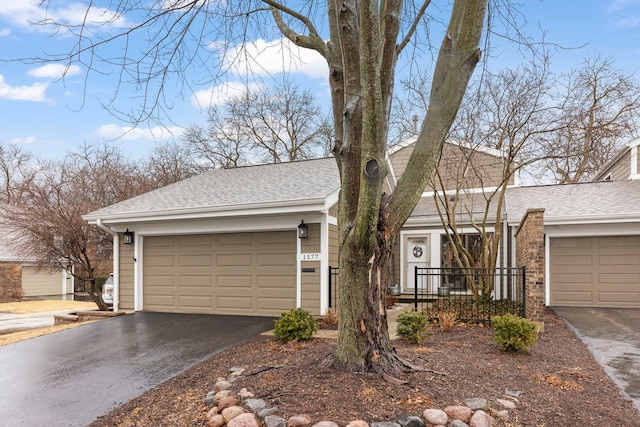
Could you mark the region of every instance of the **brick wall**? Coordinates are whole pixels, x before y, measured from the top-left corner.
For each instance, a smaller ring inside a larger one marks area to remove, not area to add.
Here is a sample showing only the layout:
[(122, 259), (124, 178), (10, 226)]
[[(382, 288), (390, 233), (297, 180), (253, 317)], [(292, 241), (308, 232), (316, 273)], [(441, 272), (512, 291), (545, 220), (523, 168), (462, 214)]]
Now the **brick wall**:
[(542, 321), (544, 307), (545, 285), (544, 281), (545, 265), (544, 216), (544, 209), (529, 209), (521, 221), (516, 237), (516, 261), (518, 266), (525, 266), (526, 270), (526, 293), (525, 297), (526, 317), (535, 321)]
[(6, 262), (0, 262), (0, 299), (8, 299), (19, 298), (22, 294), (22, 269), (21, 264)]

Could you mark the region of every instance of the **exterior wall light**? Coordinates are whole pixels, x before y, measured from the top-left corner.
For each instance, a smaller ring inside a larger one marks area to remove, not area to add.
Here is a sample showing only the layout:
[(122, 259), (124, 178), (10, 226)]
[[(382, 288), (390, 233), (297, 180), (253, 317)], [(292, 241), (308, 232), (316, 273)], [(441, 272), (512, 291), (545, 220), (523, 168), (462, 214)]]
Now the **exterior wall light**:
[(123, 243), (126, 244), (133, 244), (134, 242), (134, 233), (133, 231), (129, 231), (128, 227), (125, 232), (123, 234)]
[(298, 226), (298, 236), (301, 240), (302, 239), (308, 238), (309, 227), (305, 224), (303, 220), (302, 220), (300, 224)]

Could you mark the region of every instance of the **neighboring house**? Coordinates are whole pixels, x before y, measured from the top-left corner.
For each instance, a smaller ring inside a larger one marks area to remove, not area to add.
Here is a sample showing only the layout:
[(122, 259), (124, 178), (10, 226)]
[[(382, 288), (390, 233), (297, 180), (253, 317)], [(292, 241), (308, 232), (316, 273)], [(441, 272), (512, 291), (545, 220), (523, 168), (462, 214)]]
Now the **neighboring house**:
[(17, 231), (6, 225), (0, 224), (0, 295), (15, 297), (21, 295), (27, 298), (31, 297), (69, 298), (73, 297), (73, 278), (63, 269), (39, 269), (33, 260), (26, 259), (15, 249), (14, 244), (20, 237)]
[(603, 181), (612, 181), (635, 180), (640, 179), (640, 172), (638, 168), (640, 157), (640, 137), (626, 144), (591, 180), (592, 182)]
[[(168, 186), (85, 215), (85, 219), (114, 234), (115, 309), (197, 313), (243, 314), (275, 316), (290, 308), (302, 307), (319, 316), (328, 308), (329, 267), (338, 265), (337, 207), (340, 183), (334, 158), (216, 170)], [(527, 314), (539, 319), (544, 305), (640, 307), (640, 197), (640, 180), (519, 188), (517, 174), (509, 180), (500, 224), (488, 224), (490, 231), (499, 228), (503, 236), (497, 265), (506, 267), (527, 266)], [(428, 188), (397, 238), (393, 277), (405, 293), (414, 289), (413, 268), (451, 266), (443, 225), (435, 205), (433, 189)], [(483, 192), (499, 186), (504, 159), (498, 150), (472, 148), (450, 141), (445, 145), (440, 165), (457, 165), (460, 154), (474, 150), (474, 166), (482, 182), (472, 180), (460, 197), (458, 223), (469, 247), (478, 242), (477, 232), (471, 227), (469, 213), (479, 219), (486, 210)], [(410, 139), (388, 151), (390, 174), (385, 185), (392, 190), (404, 170), (415, 139)], [(299, 225), (308, 226), (308, 238), (298, 238)], [(456, 174), (442, 174), (449, 177), (447, 189), (453, 188)], [(497, 204), (489, 204), (490, 218), (495, 218)], [(464, 286), (455, 284), (454, 290), (465, 292)], [(628, 151), (637, 157), (637, 144)], [(626, 161), (624, 154), (611, 167)], [(124, 244), (125, 232), (131, 243)]]

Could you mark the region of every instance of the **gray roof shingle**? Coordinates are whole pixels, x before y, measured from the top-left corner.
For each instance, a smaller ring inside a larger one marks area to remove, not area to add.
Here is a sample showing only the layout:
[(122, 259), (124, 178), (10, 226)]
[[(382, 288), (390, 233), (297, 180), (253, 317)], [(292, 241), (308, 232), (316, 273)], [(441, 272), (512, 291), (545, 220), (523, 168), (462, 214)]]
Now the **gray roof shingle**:
[(568, 220), (580, 217), (585, 221), (599, 217), (604, 218), (623, 218), (636, 217), (640, 222), (640, 181), (606, 181), (585, 183), (509, 188), (506, 201), (510, 224), (518, 224), (528, 209), (537, 208), (545, 208), (544, 214), (545, 222), (555, 220)]
[(138, 217), (147, 214), (159, 214), (173, 212), (184, 212), (219, 211), (252, 206), (275, 206), (324, 199), (339, 190), (340, 186), (338, 169), (334, 158), (321, 159), (214, 170), (167, 186), (92, 212), (84, 216), (86, 220), (105, 219), (130, 215)]

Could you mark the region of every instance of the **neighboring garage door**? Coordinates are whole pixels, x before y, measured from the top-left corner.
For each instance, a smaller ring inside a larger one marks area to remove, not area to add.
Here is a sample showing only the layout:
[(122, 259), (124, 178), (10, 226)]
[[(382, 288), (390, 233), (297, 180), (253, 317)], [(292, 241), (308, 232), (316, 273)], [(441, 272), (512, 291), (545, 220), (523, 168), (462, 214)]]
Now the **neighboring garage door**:
[(550, 304), (558, 306), (613, 307), (640, 307), (640, 236), (619, 236), (609, 237), (550, 238)]
[(274, 232), (150, 237), (144, 237), (143, 294), (143, 309), (147, 311), (186, 313), (206, 313), (277, 316), (284, 311), (295, 308), (296, 294), (296, 233), (292, 231)]
[(25, 297), (34, 296), (48, 296), (61, 295), (63, 280), (62, 270), (38, 270), (38, 268), (34, 266), (22, 266), (22, 289)]

